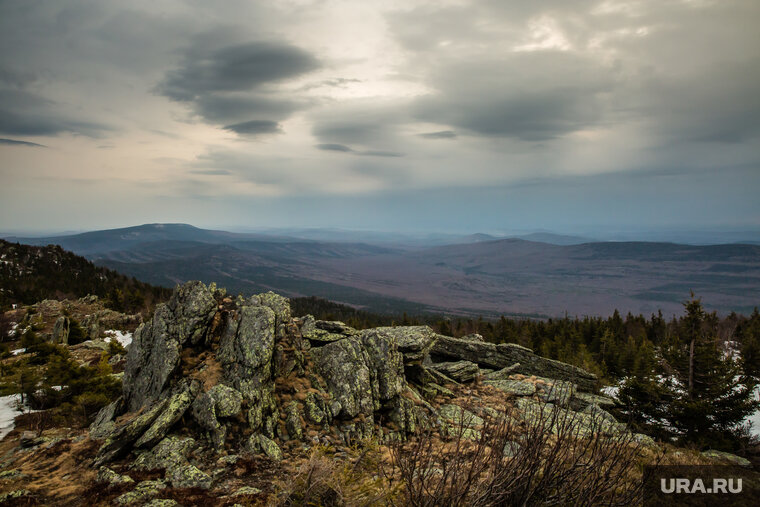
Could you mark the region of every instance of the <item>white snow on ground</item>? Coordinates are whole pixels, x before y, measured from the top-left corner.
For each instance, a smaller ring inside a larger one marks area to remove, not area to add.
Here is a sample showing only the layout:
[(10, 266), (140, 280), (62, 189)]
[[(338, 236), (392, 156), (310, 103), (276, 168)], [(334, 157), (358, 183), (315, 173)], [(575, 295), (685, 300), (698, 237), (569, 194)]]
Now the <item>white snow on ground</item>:
[(605, 395), (610, 397), (616, 400), (620, 389), (619, 386), (606, 386), (601, 389), (601, 392)]
[(103, 341), (108, 342), (115, 338), (123, 347), (127, 347), (132, 341), (132, 332), (125, 332), (117, 330), (108, 330), (104, 332), (107, 336)]
[(21, 398), (20, 394), (13, 394), (15, 395), (4, 396), (0, 397), (0, 440), (13, 430), (15, 425), (14, 422), (15, 417), (23, 413), (23, 410), (20, 403)]
[[(753, 414), (748, 417), (744, 422), (752, 422), (751, 430), (751, 434), (754, 436), (760, 437), (760, 409)], [(760, 386), (755, 388), (753, 396), (755, 400), (760, 400)]]
[(11, 351), (11, 354), (15, 356), (26, 352), (26, 349), (24, 348), (20, 348), (22, 349), (16, 349)]

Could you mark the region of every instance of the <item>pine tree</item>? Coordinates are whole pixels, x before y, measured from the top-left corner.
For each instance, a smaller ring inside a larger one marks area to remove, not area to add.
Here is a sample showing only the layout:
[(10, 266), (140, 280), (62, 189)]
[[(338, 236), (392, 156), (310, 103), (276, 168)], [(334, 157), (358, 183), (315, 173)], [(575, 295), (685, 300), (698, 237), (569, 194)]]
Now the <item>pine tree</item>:
[(682, 440), (704, 446), (718, 443), (737, 434), (737, 426), (756, 409), (758, 404), (752, 400), (752, 392), (756, 382), (750, 377), (746, 376), (737, 362), (723, 353), (718, 340), (716, 329), (717, 317), (706, 314), (699, 299), (693, 298), (685, 304), (686, 315), (681, 321), (677, 332), (662, 350), (666, 371), (670, 372), (670, 379), (666, 384), (668, 403), (664, 417)]

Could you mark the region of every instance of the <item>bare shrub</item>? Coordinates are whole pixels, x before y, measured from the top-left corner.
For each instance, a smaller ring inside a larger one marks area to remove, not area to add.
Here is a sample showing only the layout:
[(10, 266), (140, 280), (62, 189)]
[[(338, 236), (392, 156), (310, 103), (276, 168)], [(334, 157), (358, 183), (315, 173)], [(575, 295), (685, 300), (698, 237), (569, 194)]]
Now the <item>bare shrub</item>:
[(640, 503), (641, 487), (641, 449), (629, 432), (621, 432), (600, 416), (592, 418), (546, 404), (537, 404), (522, 417), (511, 409), (502, 414), (484, 414), (484, 423), (474, 432), (461, 421), (449, 433), (450, 441), (445, 441), (432, 431), (419, 434), (407, 443), (396, 443), (391, 446), (392, 464), (403, 484), (406, 504), (414, 506), (576, 505), (624, 505)]

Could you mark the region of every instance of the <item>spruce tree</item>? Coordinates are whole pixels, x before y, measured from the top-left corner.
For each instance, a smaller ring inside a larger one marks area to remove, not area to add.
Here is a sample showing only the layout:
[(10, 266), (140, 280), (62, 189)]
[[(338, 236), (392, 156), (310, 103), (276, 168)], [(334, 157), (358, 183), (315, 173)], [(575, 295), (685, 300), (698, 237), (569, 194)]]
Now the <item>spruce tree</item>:
[(720, 445), (738, 435), (738, 427), (745, 418), (758, 408), (752, 397), (755, 381), (744, 373), (740, 364), (722, 350), (718, 339), (715, 315), (706, 315), (700, 300), (692, 296), (691, 300), (685, 303), (686, 316), (680, 322), (676, 333), (662, 349), (665, 371), (670, 375), (665, 385), (668, 392), (666, 397), (669, 401), (666, 408), (664, 417), (682, 441), (695, 443), (700, 446)]

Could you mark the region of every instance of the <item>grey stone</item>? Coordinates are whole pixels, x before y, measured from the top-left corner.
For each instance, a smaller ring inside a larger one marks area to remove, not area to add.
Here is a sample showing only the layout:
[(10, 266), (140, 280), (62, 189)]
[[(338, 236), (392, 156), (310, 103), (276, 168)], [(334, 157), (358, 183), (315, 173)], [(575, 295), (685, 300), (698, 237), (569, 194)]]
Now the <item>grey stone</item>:
[(97, 476), (96, 482), (101, 483), (112, 485), (121, 484), (127, 484), (135, 482), (131, 477), (124, 475), (119, 474), (108, 468), (104, 466), (99, 469)]
[(363, 331), (366, 333), (372, 332), (385, 334), (394, 338), (397, 344), (398, 349), (403, 355), (405, 363), (421, 362), (424, 357), (431, 349), (435, 341), (437, 336), (429, 326), (398, 326), (396, 327), (381, 327)]
[(454, 362), (433, 363), (433, 369), (459, 382), (469, 382), (475, 379), (479, 373), (479, 369), (476, 363), (468, 361), (458, 361)]
[(257, 453), (263, 453), (272, 460), (279, 461), (282, 459), (283, 455), (281, 450), (277, 444), (272, 440), (261, 434), (254, 434), (249, 438), (247, 446), (250, 452)]
[(331, 416), (350, 419), (362, 414), (372, 422), (374, 411), (379, 410), (385, 401), (389, 401), (400, 394), (406, 385), (403, 373), (403, 358), (392, 335), (381, 332), (371, 332), (330, 343), (310, 351), (316, 370), (325, 380), (331, 399)]
[(296, 440), (301, 440), (303, 436), (303, 427), (301, 419), (301, 412), (298, 403), (295, 401), (291, 401), (285, 409), (285, 416), (286, 418), (285, 423), (289, 438)]
[(534, 383), (525, 381), (513, 380), (487, 380), (483, 382), (485, 385), (489, 385), (510, 394), (513, 394), (517, 396), (532, 396), (536, 391), (536, 387)]
[(745, 467), (752, 467), (752, 463), (748, 460), (742, 457), (726, 452), (715, 450), (708, 450), (701, 453), (702, 456), (712, 459), (717, 460), (724, 463)]
[(60, 316), (55, 322), (53, 328), (51, 338), (53, 343), (60, 344), (68, 344), (68, 339), (70, 331), (70, 319), (65, 316)]
[(520, 363), (519, 368), (514, 372), (529, 375), (539, 375), (555, 379), (575, 382), (581, 390), (590, 391), (595, 388), (597, 381), (596, 376), (580, 368), (564, 363), (539, 356), (527, 348), (514, 344), (493, 344), (484, 342), (465, 340), (439, 335), (431, 350), (431, 355), (469, 361), (476, 363), (487, 368), (502, 369)]
[(167, 468), (166, 479), (176, 488), (194, 488), (209, 489), (212, 484), (212, 478), (207, 474), (192, 464), (185, 462)]
[(166, 484), (162, 481), (143, 481), (138, 483), (134, 490), (120, 496), (115, 499), (115, 503), (122, 505), (126, 505), (143, 504), (161, 493), (161, 490), (166, 489)]
[(156, 419), (165, 409), (169, 400), (164, 399), (142, 413), (114, 427), (113, 431), (108, 435), (99, 450), (95, 462), (97, 467), (112, 460), (127, 452), (132, 444), (149, 428)]
[(166, 434), (171, 427), (181, 418), (192, 403), (200, 390), (200, 383), (195, 380), (186, 383), (181, 390), (170, 398), (165, 408), (156, 418), (151, 425), (139, 439), (134, 444), (135, 447), (147, 447), (152, 446), (159, 442)]
[(574, 395), (570, 401), (571, 408), (575, 410), (582, 410), (587, 406), (593, 404), (597, 405), (602, 408), (609, 409), (613, 408), (617, 405), (617, 401), (607, 396), (596, 394), (579, 392), (575, 392)]
[(484, 380), (509, 380), (511, 375), (515, 373), (518, 368), (519, 370), (520, 364), (516, 363), (512, 365), (498, 370), (485, 372), (484, 375)]
[(181, 347), (187, 342), (197, 342), (202, 338), (216, 310), (215, 286), (207, 287), (200, 282), (189, 282), (177, 289), (167, 303), (158, 305), (151, 321), (140, 326), (134, 334), (125, 367), (123, 391), (128, 410), (133, 411), (140, 409), (143, 405), (158, 398), (169, 386), (169, 380), (179, 365)]
[(189, 454), (197, 447), (197, 443), (192, 437), (181, 437), (173, 435), (165, 438), (150, 450), (141, 452), (133, 462), (133, 467), (138, 470), (148, 470), (163, 469), (167, 470), (175, 465), (185, 463)]
[(274, 387), (272, 363), (275, 341), (276, 315), (273, 310), (265, 306), (244, 306), (238, 308), (236, 316), (229, 321), (220, 342), (217, 358), (223, 366), (225, 383), (239, 392), (251, 408), (249, 412), (249, 424), (253, 430), (257, 431), (264, 426), (274, 426), (273, 416), (276, 409), (273, 393)]
[(455, 427), (461, 425), (469, 427), (479, 426), (483, 424), (484, 420), (480, 417), (469, 411), (457, 405), (449, 404), (439, 407), (439, 414), (441, 418), (446, 420), (455, 426)]

